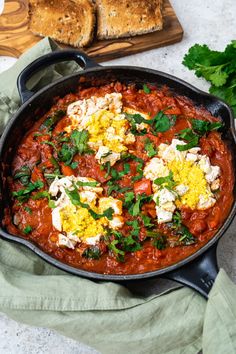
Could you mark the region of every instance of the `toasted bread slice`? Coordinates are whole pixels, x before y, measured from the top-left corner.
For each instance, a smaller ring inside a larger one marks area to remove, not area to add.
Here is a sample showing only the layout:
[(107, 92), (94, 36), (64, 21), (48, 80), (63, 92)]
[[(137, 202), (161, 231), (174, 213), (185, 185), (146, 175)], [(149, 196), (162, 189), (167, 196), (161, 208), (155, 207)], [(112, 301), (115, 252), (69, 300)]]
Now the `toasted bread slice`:
[(97, 6), (97, 35), (99, 39), (107, 39), (131, 36), (147, 33), (163, 29), (162, 8), (162, 0), (96, 0)]
[(80, 46), (81, 47), (88, 45), (92, 41), (95, 22), (95, 10), (94, 6), (90, 0), (30, 0), (29, 5), (29, 19), (30, 17), (29, 26), (30, 30), (35, 34), (43, 36), (48, 36), (62, 43), (68, 44), (76, 47)]

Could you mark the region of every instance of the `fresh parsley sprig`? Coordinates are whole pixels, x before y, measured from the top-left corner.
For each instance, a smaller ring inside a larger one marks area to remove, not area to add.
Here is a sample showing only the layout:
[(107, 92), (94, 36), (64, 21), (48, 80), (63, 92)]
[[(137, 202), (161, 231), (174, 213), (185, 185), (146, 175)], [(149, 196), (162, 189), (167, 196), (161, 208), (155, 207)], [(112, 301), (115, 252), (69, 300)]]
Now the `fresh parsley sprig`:
[(188, 52), (184, 57), (183, 64), (191, 70), (195, 71), (196, 76), (204, 78), (211, 83), (210, 92), (215, 95), (226, 101), (232, 108), (236, 118), (236, 68), (235, 64), (236, 58), (236, 40), (232, 40), (230, 44), (228, 44), (224, 51), (214, 51), (210, 49), (207, 45), (202, 45), (196, 44), (190, 48)]

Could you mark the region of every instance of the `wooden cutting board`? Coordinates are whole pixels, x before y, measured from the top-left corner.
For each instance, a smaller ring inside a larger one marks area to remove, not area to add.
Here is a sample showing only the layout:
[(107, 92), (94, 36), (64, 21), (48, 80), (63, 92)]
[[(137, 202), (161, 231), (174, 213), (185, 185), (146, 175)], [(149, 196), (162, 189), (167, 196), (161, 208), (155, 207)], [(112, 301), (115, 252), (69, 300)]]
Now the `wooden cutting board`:
[[(99, 41), (95, 39), (89, 48), (83, 48), (84, 51), (99, 62), (116, 58), (167, 45), (172, 44), (181, 40), (183, 35), (183, 29), (169, 1), (170, 0), (164, 0), (163, 12), (164, 20), (164, 26), (163, 30), (143, 35), (123, 39), (107, 40)], [(0, 55), (4, 55), (18, 57), (24, 52), (38, 42), (42, 38), (32, 34), (28, 28), (28, 0), (6, 0), (3, 13), (0, 17)]]

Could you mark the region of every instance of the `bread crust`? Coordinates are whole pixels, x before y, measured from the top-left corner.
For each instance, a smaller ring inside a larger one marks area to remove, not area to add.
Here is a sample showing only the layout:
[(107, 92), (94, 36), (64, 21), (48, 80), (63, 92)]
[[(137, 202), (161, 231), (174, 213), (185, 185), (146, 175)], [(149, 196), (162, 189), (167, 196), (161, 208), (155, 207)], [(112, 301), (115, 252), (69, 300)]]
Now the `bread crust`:
[(67, 44), (76, 47), (80, 46), (81, 47), (88, 45), (93, 39), (94, 28), (96, 19), (95, 14), (95, 5), (89, 0), (30, 0), (29, 5), (29, 29), (35, 34), (42, 36), (49, 36), (59, 42)]
[(96, 0), (97, 6), (97, 35), (98, 39), (107, 39), (124, 37), (147, 33), (163, 29), (162, 6), (162, 0)]

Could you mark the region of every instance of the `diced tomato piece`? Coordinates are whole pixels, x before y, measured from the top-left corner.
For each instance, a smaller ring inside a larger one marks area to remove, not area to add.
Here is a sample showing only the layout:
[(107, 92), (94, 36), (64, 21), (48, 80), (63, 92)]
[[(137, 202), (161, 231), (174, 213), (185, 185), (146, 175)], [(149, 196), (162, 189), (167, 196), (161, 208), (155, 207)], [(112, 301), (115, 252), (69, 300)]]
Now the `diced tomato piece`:
[(69, 166), (64, 165), (66, 164), (61, 164), (61, 166), (62, 174), (66, 176), (70, 176), (74, 175), (74, 170)]
[(147, 179), (143, 179), (134, 183), (134, 193), (137, 194), (141, 194), (145, 193), (146, 195), (150, 195), (152, 194), (151, 181)]

